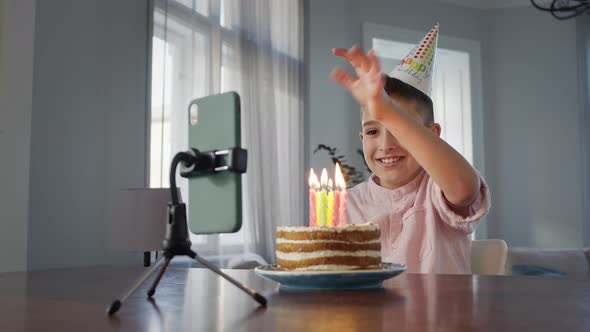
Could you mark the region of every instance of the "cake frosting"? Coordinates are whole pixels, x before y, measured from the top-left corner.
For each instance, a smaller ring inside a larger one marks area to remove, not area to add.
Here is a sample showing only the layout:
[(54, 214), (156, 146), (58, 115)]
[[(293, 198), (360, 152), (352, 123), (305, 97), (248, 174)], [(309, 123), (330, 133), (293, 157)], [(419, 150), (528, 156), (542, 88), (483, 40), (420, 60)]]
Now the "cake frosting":
[(369, 223), (329, 227), (318, 226), (314, 227), (305, 227), (283, 226), (277, 228), (276, 235), (276, 255), (278, 268), (286, 270), (316, 271), (327, 270), (350, 270), (373, 269), (379, 268), (381, 261), (381, 246), (379, 225)]

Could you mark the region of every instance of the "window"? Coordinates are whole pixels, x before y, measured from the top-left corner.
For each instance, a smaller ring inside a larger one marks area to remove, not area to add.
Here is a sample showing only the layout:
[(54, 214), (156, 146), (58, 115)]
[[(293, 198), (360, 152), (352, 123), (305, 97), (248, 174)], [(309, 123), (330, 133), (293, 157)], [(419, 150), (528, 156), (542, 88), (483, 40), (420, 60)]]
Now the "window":
[[(224, 19), (224, 1), (192, 0), (156, 0), (154, 4), (153, 20), (150, 137), (150, 165), (149, 169), (150, 187), (169, 187), (169, 169), (171, 161), (176, 152), (188, 150), (188, 126), (187, 107), (191, 100), (215, 93), (227, 91), (237, 69), (232, 60), (233, 50), (237, 48), (239, 40), (238, 32), (230, 29), (232, 25)], [(190, 234), (193, 245), (202, 255), (217, 252), (218, 236), (202, 236)], [(237, 233), (224, 235), (224, 243), (229, 243), (222, 250), (229, 252), (238, 250), (239, 246), (231, 246), (242, 242), (242, 235)], [(188, 183), (186, 179), (177, 177), (177, 184), (180, 188), (183, 201), (188, 202)]]

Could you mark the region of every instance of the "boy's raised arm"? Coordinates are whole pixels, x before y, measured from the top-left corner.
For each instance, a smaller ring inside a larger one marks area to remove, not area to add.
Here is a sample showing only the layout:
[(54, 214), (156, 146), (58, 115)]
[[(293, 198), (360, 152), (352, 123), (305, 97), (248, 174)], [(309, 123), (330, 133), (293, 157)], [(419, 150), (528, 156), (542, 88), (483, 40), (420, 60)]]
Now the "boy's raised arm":
[(349, 61), (356, 71), (357, 77), (353, 77), (339, 68), (335, 68), (332, 72), (332, 78), (350, 92), (364, 108), (363, 112), (369, 112), (372, 117), (382, 123), (396, 138), (399, 142), (418, 162), (441, 189), (449, 203), (461, 213), (461, 208), (469, 206), (477, 196), (480, 189), (480, 179), (473, 167), (454, 149), (438, 136), (440, 128), (436, 127), (437, 134), (414, 119), (397, 103), (384, 94), (384, 81), (379, 62), (373, 50), (366, 54), (355, 45), (350, 49), (333, 49), (333, 53)]
[(479, 176), (467, 161), (454, 149), (437, 135), (413, 118), (391, 99), (382, 97), (367, 104), (367, 111), (373, 112), (380, 115), (381, 121), (388, 130), (397, 138), (399, 142), (418, 162), (441, 189), (449, 203), (458, 208), (469, 206), (476, 199), (480, 186)]

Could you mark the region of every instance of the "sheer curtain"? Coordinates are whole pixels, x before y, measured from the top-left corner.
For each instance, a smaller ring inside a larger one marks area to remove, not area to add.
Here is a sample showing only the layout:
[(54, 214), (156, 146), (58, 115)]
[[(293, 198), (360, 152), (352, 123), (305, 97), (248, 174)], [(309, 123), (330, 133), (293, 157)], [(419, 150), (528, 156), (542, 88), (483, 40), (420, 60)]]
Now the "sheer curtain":
[[(191, 99), (227, 91), (237, 91), (241, 98), (242, 144), (248, 151), (248, 171), (243, 176), (243, 227), (237, 234), (192, 236), (193, 245), (199, 253), (215, 258), (218, 264), (224, 266), (230, 256), (247, 253), (259, 255), (269, 262), (274, 261), (274, 232), (277, 225), (303, 225), (304, 192), (303, 137), (303, 1), (285, 0), (155, 0), (153, 12), (152, 83), (152, 102), (150, 143), (150, 186), (155, 187), (169, 187), (167, 176), (171, 159), (176, 152), (187, 149), (187, 106)], [(186, 180), (180, 179), (178, 183), (186, 202), (188, 195)]]

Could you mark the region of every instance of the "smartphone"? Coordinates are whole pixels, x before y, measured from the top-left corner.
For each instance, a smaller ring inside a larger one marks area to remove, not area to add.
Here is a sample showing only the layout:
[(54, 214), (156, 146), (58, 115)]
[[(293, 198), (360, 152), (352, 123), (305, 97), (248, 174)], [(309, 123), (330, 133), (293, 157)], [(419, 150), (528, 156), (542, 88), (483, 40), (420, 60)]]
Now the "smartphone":
[[(241, 183), (241, 174), (225, 171), (187, 179), (189, 196), (187, 205), (189, 230), (193, 233), (198, 234), (233, 233), (238, 231), (242, 226)], [(202, 152), (216, 150), (225, 150), (240, 146), (240, 98), (236, 92), (226, 92), (193, 100), (189, 105), (188, 119), (189, 123), (189, 148), (193, 148)]]

